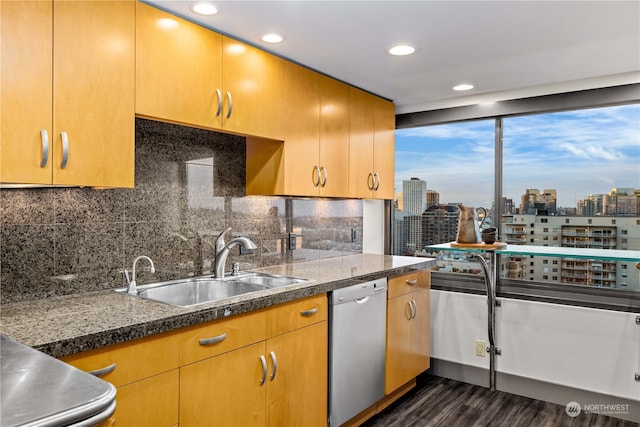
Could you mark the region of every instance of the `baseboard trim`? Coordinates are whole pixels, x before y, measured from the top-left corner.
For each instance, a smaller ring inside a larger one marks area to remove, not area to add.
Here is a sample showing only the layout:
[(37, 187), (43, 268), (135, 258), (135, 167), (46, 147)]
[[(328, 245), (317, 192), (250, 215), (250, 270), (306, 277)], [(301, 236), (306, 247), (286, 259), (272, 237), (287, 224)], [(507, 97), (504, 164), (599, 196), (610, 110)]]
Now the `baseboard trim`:
[[(577, 402), (584, 408), (597, 408), (592, 412), (598, 412), (598, 406), (602, 414), (633, 422), (640, 422), (640, 401), (631, 400), (623, 398), (541, 381), (504, 373), (496, 372), (496, 386), (498, 390), (543, 401), (564, 405), (570, 402)], [(473, 366), (461, 364), (445, 360), (431, 359), (431, 368), (427, 373), (434, 375), (484, 387), (489, 387), (489, 370)], [(614, 413), (606, 412), (606, 407), (597, 405), (617, 405), (620, 410)]]

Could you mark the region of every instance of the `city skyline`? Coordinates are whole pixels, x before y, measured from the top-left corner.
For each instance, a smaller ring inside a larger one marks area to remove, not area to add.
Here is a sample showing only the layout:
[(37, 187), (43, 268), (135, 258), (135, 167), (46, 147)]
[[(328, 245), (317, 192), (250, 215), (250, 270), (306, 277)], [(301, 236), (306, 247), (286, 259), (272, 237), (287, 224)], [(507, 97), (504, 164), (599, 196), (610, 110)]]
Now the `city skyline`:
[[(528, 116), (505, 118), (503, 122), (503, 195), (515, 201), (528, 189), (556, 189), (558, 194), (558, 207), (576, 207), (577, 200), (588, 198), (590, 194), (606, 194), (613, 188), (640, 188), (640, 104)], [(400, 130), (396, 130), (396, 193), (402, 190), (402, 181), (417, 177), (427, 182), (427, 189), (440, 192), (442, 203), (460, 202), (473, 206), (490, 207), (493, 202), (494, 148), (494, 119)]]

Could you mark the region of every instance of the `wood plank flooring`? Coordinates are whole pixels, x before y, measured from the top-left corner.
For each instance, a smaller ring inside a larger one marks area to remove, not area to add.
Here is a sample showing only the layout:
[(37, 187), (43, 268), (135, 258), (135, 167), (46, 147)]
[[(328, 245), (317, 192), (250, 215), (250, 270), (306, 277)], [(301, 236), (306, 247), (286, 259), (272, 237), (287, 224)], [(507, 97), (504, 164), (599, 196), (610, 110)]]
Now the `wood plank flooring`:
[(637, 423), (597, 414), (587, 414), (583, 412), (574, 418), (568, 416), (564, 406), (533, 399), (439, 377), (427, 376), (416, 389), (364, 424), (363, 427), (425, 427), (430, 426), (449, 427), (478, 427), (482, 426), (501, 427), (575, 427), (579, 426), (602, 427), (639, 427)]

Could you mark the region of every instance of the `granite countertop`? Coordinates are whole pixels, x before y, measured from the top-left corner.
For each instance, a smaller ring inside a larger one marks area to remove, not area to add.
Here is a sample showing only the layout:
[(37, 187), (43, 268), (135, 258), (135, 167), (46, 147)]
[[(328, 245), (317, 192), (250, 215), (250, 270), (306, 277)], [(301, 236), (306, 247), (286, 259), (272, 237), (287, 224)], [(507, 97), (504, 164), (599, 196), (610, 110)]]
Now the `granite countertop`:
[(107, 290), (32, 301), (26, 301), (2, 305), (0, 309), (0, 332), (14, 339), (55, 357), (59, 357), (193, 325), (282, 303), (305, 297), (327, 292), (363, 281), (399, 274), (433, 266), (435, 259), (369, 254), (353, 255), (266, 267), (252, 270), (266, 273), (311, 279), (311, 282), (262, 291), (187, 308), (177, 307)]

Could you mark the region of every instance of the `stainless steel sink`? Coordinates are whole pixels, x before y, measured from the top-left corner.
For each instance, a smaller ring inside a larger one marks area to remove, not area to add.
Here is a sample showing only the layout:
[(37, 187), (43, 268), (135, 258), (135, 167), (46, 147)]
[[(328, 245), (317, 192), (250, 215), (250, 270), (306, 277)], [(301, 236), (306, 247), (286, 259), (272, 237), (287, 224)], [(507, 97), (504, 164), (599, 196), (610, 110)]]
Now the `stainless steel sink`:
[[(134, 296), (181, 307), (189, 307), (200, 304), (227, 299), (232, 297), (299, 283), (309, 282), (309, 280), (292, 277), (273, 275), (261, 273), (243, 273), (235, 276), (229, 276), (218, 279), (209, 276), (184, 279), (155, 283), (139, 286)], [(116, 292), (127, 293), (127, 288), (116, 289)]]

